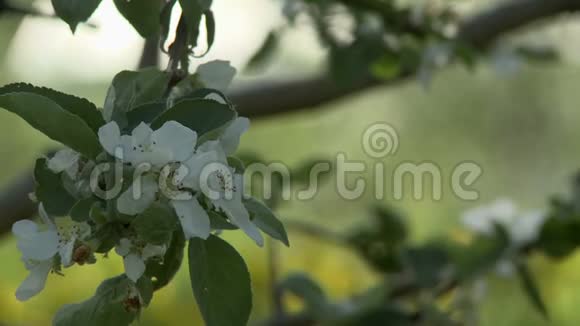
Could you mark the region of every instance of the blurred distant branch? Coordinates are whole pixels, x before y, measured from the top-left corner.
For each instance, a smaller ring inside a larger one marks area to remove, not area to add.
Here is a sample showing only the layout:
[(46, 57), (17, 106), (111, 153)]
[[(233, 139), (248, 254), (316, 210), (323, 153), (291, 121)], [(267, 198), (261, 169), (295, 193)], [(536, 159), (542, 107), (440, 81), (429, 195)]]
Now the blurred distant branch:
[[(329, 75), (291, 81), (272, 83), (259, 83), (253, 86), (239, 89), (231, 93), (231, 100), (236, 104), (241, 115), (254, 118), (267, 117), (283, 113), (293, 112), (323, 105), (377, 86), (384, 86), (393, 85), (405, 81), (414, 75), (414, 71), (406, 71), (389, 80), (379, 80), (370, 76), (355, 82), (348, 86), (338, 86)], [(507, 33), (543, 19), (566, 13), (580, 11), (580, 0), (516, 0), (500, 4), (496, 7), (467, 19), (460, 27), (458, 34), (458, 38), (461, 42), (476, 48), (483, 49), (490, 46), (497, 39)], [(30, 174), (22, 177), (7, 187), (0, 195), (0, 234), (8, 232), (12, 223), (17, 220), (29, 217), (36, 210), (27, 195), (34, 190)], [(5, 4), (4, 0), (0, 0), (0, 6)]]
[[(380, 80), (370, 75), (347, 86), (336, 85), (331, 76), (321, 76), (305, 79), (281, 82), (266, 82), (238, 90), (231, 95), (232, 99), (241, 115), (252, 117), (261, 117), (303, 110), (329, 103), (377, 86), (388, 86), (404, 82), (414, 75), (414, 71), (406, 71), (388, 80)], [(497, 6), (497, 7), (469, 18), (460, 26), (457, 39), (464, 44), (479, 49), (484, 49), (490, 46), (499, 38), (508, 33), (546, 18), (565, 13), (580, 11), (580, 0), (515, 0)], [(368, 4), (373, 1), (361, 1), (358, 5)], [(350, 3), (355, 1), (344, 1)]]

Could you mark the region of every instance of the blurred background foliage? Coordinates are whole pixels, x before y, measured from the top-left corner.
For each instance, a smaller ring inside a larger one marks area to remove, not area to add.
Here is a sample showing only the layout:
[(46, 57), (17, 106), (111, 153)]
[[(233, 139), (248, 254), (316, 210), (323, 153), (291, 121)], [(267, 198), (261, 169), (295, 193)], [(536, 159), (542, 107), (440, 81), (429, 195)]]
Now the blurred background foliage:
[[(427, 90), (415, 81), (389, 87), (379, 87), (320, 109), (256, 120), (242, 143), (241, 153), (254, 153), (269, 161), (281, 161), (293, 168), (308, 160), (320, 157), (332, 159), (341, 151), (350, 159), (367, 162), (367, 192), (359, 200), (345, 201), (339, 197), (332, 182), (324, 183), (314, 200), (285, 202), (278, 211), (283, 220), (307, 221), (335, 231), (344, 231), (368, 222), (374, 204), (372, 167), (377, 161), (365, 155), (360, 142), (365, 128), (378, 121), (388, 122), (398, 130), (400, 143), (398, 152), (384, 159), (387, 180), (398, 163), (430, 161), (440, 166), (445, 182), (442, 200), (414, 200), (409, 189), (403, 201), (393, 201), (389, 191), (383, 204), (397, 208), (411, 224), (411, 239), (418, 244), (440, 237), (465, 238), (457, 219), (463, 210), (500, 197), (511, 197), (525, 208), (546, 209), (548, 196), (566, 191), (568, 179), (578, 169), (580, 160), (580, 117), (578, 105), (580, 25), (568, 18), (517, 35), (518, 40), (552, 46), (560, 50), (562, 61), (530, 65), (522, 61), (514, 71), (491, 60), (471, 71), (459, 66), (438, 72)], [(22, 81), (49, 87), (102, 103), (109, 83), (115, 72), (124, 69), (134, 69), (139, 57), (142, 40), (114, 10), (112, 1), (104, 1), (91, 21), (96, 27), (82, 25), (74, 37), (63, 22), (47, 17), (26, 17), (0, 12), (0, 84)], [(14, 291), (26, 274), (12, 237), (0, 238), (0, 255), (3, 264), (0, 280), (0, 326), (48, 325), (61, 304), (80, 301), (92, 295), (101, 280), (122, 273), (121, 259), (113, 255), (88, 268), (73, 268), (63, 277), (52, 275), (43, 294), (25, 304), (15, 301)], [(281, 274), (304, 270), (318, 281), (332, 298), (347, 298), (376, 284), (380, 277), (352, 252), (325, 242), (290, 231), (291, 248), (280, 248)], [(229, 60), (241, 71), (270, 32), (284, 24), (280, 12), (281, 3), (271, 0), (215, 1), (214, 10), (219, 26), (213, 51), (202, 62), (217, 58)], [(550, 310), (553, 325), (578, 325), (580, 298), (580, 255), (559, 263), (550, 263), (542, 256), (533, 257), (531, 265)], [(319, 70), (324, 62), (324, 52), (308, 25), (298, 24), (280, 42), (278, 51), (266, 71), (242, 73), (237, 86), (243, 86), (261, 78), (280, 79), (311, 74)], [(55, 147), (53, 143), (12, 114), (0, 110), (0, 184), (6, 184), (32, 167), (34, 158)], [(516, 280), (496, 278), (492, 281), (482, 308), (483, 325), (542, 325), (546, 323), (527, 301)], [(189, 286), (186, 269), (182, 269), (176, 281), (155, 296), (154, 303), (142, 316), (140, 325), (185, 325), (201, 323)], [(226, 235), (241, 252), (251, 269), (255, 299), (254, 320), (267, 316), (271, 308), (266, 250), (259, 249), (245, 237)], [(456, 165), (464, 161), (476, 161), (485, 171), (474, 187), (480, 194), (479, 201), (467, 202), (454, 197), (450, 188), (450, 175)], [(456, 0), (452, 3), (465, 12), (489, 5), (491, 1)], [(13, 1), (20, 6), (50, 12), (49, 1)]]

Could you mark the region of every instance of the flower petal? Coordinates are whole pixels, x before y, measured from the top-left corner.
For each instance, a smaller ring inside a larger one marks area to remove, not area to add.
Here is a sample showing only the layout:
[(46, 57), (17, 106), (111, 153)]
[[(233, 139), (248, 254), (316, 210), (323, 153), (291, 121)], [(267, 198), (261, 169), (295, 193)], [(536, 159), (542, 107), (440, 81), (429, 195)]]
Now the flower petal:
[(130, 252), (132, 247), (132, 243), (129, 239), (125, 238), (121, 238), (123, 239), (120, 239), (119, 243), (115, 248), (115, 252), (119, 255), (123, 257), (128, 255)]
[(46, 231), (38, 232), (29, 236), (18, 239), (17, 244), (18, 249), (20, 250), (24, 259), (31, 260), (36, 260), (40, 261), (52, 258), (58, 251), (58, 243), (59, 239), (56, 230), (48, 230)]
[(244, 133), (249, 129), (250, 123), (249, 119), (244, 117), (239, 117), (229, 125), (224, 132), (220, 139), (220, 143), (225, 153), (228, 155), (234, 154), (239, 145), (241, 136)]
[(38, 211), (39, 216), (44, 223), (50, 228), (55, 229), (56, 227), (54, 224), (54, 223), (46, 211), (42, 202), (39, 204)]
[(72, 238), (61, 246), (58, 251), (61, 258), (61, 262), (64, 267), (68, 267), (72, 265), (73, 264), (72, 259), (74, 248), (76, 242), (76, 238), (74, 235)]
[(28, 277), (23, 281), (19, 287), (16, 292), (16, 298), (20, 301), (25, 301), (33, 297), (39, 293), (44, 289), (47, 278), (52, 268), (52, 260), (47, 260), (39, 263), (30, 268), (30, 273)]
[(145, 272), (146, 266), (142, 258), (135, 254), (128, 254), (124, 259), (124, 263), (125, 273), (129, 279), (130, 279), (134, 282), (137, 282)]
[(151, 142), (151, 137), (153, 133), (153, 131), (146, 123), (142, 122), (132, 131), (132, 137), (133, 145), (139, 147), (139, 145), (143, 146), (144, 147), (149, 146)]
[(29, 238), (34, 236), (38, 231), (38, 225), (34, 222), (30, 220), (22, 220), (15, 222), (12, 227), (12, 231), (15, 236), (19, 238)]
[(181, 223), (186, 239), (190, 239), (194, 237), (198, 237), (204, 239), (208, 239), (210, 232), (210, 221), (207, 213), (199, 203), (195, 197), (190, 200), (182, 201), (170, 201)]
[(215, 60), (201, 65), (197, 68), (197, 72), (202, 83), (208, 88), (216, 89), (223, 92), (228, 88), (232, 81), (236, 73), (236, 69), (230, 65), (229, 61)]
[(135, 180), (132, 186), (131, 186), (122, 194), (121, 194), (117, 200), (117, 209), (120, 213), (128, 215), (136, 215), (145, 211), (155, 200), (158, 189), (158, 185), (155, 179), (151, 176), (146, 176)]
[(230, 221), (244, 231), (249, 237), (255, 241), (258, 246), (263, 246), (264, 242), (263, 238), (258, 228), (251, 222), (249, 214), (247, 210), (241, 201), (235, 199), (229, 199), (231, 200), (221, 198), (223, 199), (213, 200), (214, 205), (225, 213), (228, 217)]
[(260, 246), (263, 246), (264, 240), (258, 228), (251, 222), (249, 214), (246, 208), (243, 204), (243, 176), (238, 174), (234, 175), (234, 185), (235, 185), (232, 198), (227, 198), (223, 196), (219, 199), (212, 201), (216, 207), (224, 212), (228, 217), (230, 221), (241, 229)]
[(188, 160), (177, 169), (174, 175), (174, 184), (189, 188), (195, 190), (200, 190), (200, 176), (202, 171), (210, 164), (214, 163), (218, 161), (218, 157), (217, 152), (211, 151), (209, 152), (200, 152), (195, 154)]
[(48, 160), (47, 165), (50, 170), (55, 173), (60, 173), (71, 168), (76, 165), (78, 167), (77, 163), (80, 157), (78, 153), (69, 148), (65, 148), (55, 153), (53, 157)]
[(121, 135), (119, 127), (116, 122), (112, 121), (99, 128), (98, 134), (99, 140), (104, 149), (111, 155), (115, 156), (116, 149), (121, 146)]
[(227, 102), (225, 98), (221, 95), (218, 93), (214, 92), (205, 96), (204, 99), (211, 100), (215, 101), (221, 104), (227, 104)]
[(156, 149), (170, 152), (172, 159), (170, 160), (181, 162), (186, 160), (192, 156), (197, 140), (197, 136), (196, 132), (175, 121), (167, 121), (158, 130), (153, 133), (152, 137), (152, 141)]
[(164, 245), (156, 245), (148, 244), (143, 248), (141, 256), (144, 262), (151, 258), (156, 257), (161, 257), (166, 254), (165, 253), (167, 249), (168, 248)]

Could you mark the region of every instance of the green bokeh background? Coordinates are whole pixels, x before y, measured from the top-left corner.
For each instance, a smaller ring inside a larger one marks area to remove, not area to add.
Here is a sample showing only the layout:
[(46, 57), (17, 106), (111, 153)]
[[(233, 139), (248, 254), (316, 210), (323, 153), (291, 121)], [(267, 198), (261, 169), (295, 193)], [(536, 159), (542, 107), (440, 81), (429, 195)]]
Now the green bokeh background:
[[(392, 170), (401, 162), (433, 162), (440, 168), (444, 182), (443, 200), (437, 201), (429, 199), (413, 200), (410, 190), (402, 201), (394, 201), (389, 189), (383, 202), (403, 211), (413, 229), (413, 240), (419, 243), (439, 236), (464, 237), (457, 220), (464, 209), (502, 197), (512, 198), (524, 209), (544, 209), (549, 196), (566, 191), (569, 178), (580, 166), (580, 114), (578, 110), (578, 86), (580, 82), (580, 68), (570, 62), (546, 65), (525, 66), (515, 74), (503, 77), (484, 65), (472, 73), (458, 67), (439, 72), (428, 92), (412, 81), (399, 86), (375, 89), (319, 109), (254, 121), (249, 133), (243, 138), (240, 151), (258, 153), (266, 159), (296, 166), (305, 160), (320, 157), (333, 160), (337, 153), (345, 153), (349, 160), (365, 161), (369, 172), (378, 161), (385, 164), (387, 186), (392, 179)], [(25, 304), (15, 300), (14, 291), (26, 274), (13, 240), (9, 235), (0, 239), (0, 326), (49, 325), (51, 318), (62, 304), (80, 301), (90, 297), (102, 280), (122, 273), (121, 259), (113, 254), (108, 258), (99, 258), (98, 264), (66, 270), (65, 278), (51, 274), (45, 292)], [(314, 239), (290, 232), (291, 248), (281, 248), (280, 266), (284, 274), (294, 271), (306, 271), (319, 281), (333, 298), (346, 298), (375, 284), (379, 278), (351, 252)], [(343, 200), (337, 194), (333, 181), (326, 183), (313, 201), (284, 203), (278, 213), (283, 219), (305, 220), (335, 230), (346, 230), (367, 221), (369, 207), (374, 203), (372, 173), (359, 174), (367, 179), (367, 190), (362, 198), (352, 201)], [(580, 258), (576, 255), (563, 262), (554, 262), (540, 256), (532, 257), (531, 264), (551, 313), (553, 325), (577, 325), (580, 320)], [(0, 110), (0, 185), (4, 185), (31, 168), (35, 158), (56, 145), (12, 114)], [(483, 325), (546, 325), (523, 295), (516, 279), (491, 278), (487, 299), (481, 307)], [(144, 312), (139, 325), (201, 325), (190, 287), (186, 268), (182, 269), (175, 281), (156, 295), (151, 307)], [(249, 264), (253, 280), (255, 303), (253, 319), (257, 320), (266, 316), (270, 308), (266, 258), (266, 250), (258, 248), (246, 237), (236, 234), (226, 234), (226, 238), (238, 248)], [(366, 127), (381, 121), (391, 124), (398, 131), (399, 151), (383, 159), (376, 160), (366, 156), (360, 143)], [(449, 185), (453, 168), (462, 161), (474, 161), (483, 168), (483, 175), (475, 185), (481, 196), (477, 202), (466, 202), (454, 197)], [(63, 80), (55, 76), (43, 85), (90, 99), (99, 105), (103, 102), (108, 80), (96, 83), (79, 80)], [(0, 18), (0, 61), (17, 20)], [(0, 84), (18, 81), (12, 69), (0, 66)], [(288, 71), (312, 64), (286, 58)]]

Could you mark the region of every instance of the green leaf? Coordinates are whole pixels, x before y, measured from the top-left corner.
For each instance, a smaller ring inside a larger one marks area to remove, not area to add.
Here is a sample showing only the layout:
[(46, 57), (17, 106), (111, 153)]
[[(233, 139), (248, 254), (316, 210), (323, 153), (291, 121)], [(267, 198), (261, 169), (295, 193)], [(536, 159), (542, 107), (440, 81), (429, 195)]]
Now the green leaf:
[(250, 198), (243, 203), (251, 216), (253, 223), (264, 232), (273, 238), (280, 241), (289, 247), (289, 240), (285, 228), (281, 222), (267, 206), (254, 198)]
[(95, 198), (88, 198), (86, 199), (82, 199), (75, 203), (71, 209), (69, 214), (72, 219), (77, 222), (85, 222), (91, 220), (90, 213), (91, 209), (96, 200)]
[(212, 235), (206, 240), (196, 238), (190, 239), (189, 250), (189, 268), (192, 288), (201, 313), (207, 326), (243, 326), (247, 325), (252, 306), (252, 296), (250, 275), (243, 259), (226, 241)]
[(206, 30), (206, 34), (207, 48), (203, 54), (200, 56), (203, 56), (208, 53), (211, 49), (215, 40), (215, 18), (213, 12), (210, 10), (206, 10), (204, 13)]
[[(107, 253), (117, 245), (122, 236), (122, 226), (117, 223), (108, 223), (103, 225), (98, 226), (93, 236), (89, 241), (89, 243), (95, 243), (95, 253)], [(92, 206), (95, 207), (95, 205)]]
[(229, 123), (235, 119), (236, 115), (235, 111), (228, 106), (212, 100), (196, 99), (187, 99), (179, 102), (171, 108), (166, 111), (153, 121), (152, 126), (153, 129), (159, 129), (166, 121), (176, 121), (189, 128), (197, 132), (198, 138), (209, 131), (219, 128)]
[(127, 124), (126, 130), (132, 130), (140, 124), (141, 122), (150, 123), (162, 113), (166, 109), (166, 105), (162, 102), (153, 102), (140, 105), (136, 107), (127, 113)]
[(154, 285), (151, 279), (144, 277), (142, 277), (137, 281), (136, 285), (138, 289), (142, 299), (145, 306), (149, 305), (153, 297), (154, 291)]
[(49, 98), (32, 93), (22, 92), (15, 92), (0, 95), (0, 107), (16, 114), (25, 120), (33, 127), (42, 132), (52, 139), (70, 147), (76, 151), (85, 155), (90, 158), (95, 158), (101, 151), (101, 146), (95, 133), (82, 118), (65, 110), (58, 104)]
[(94, 296), (88, 300), (78, 304), (65, 305), (57, 313), (53, 320), (53, 326), (74, 326), (78, 325), (89, 326), (100, 326), (104, 325), (111, 326), (127, 326), (137, 318), (139, 314), (140, 307), (134, 307), (137, 309), (128, 309), (127, 304), (128, 300), (133, 299), (128, 289), (133, 286), (131, 281), (123, 275), (118, 277), (104, 281), (98, 288)]
[(328, 301), (324, 292), (320, 286), (306, 274), (298, 273), (290, 275), (279, 285), (283, 290), (288, 291), (304, 301), (306, 311), (315, 315), (322, 317), (328, 309)]
[(259, 69), (264, 67), (272, 58), (278, 46), (279, 42), (279, 31), (271, 31), (264, 40), (262, 44), (258, 50), (254, 54), (251, 58), (246, 65), (246, 70), (253, 71), (259, 70)]
[(81, 22), (86, 22), (100, 4), (101, 0), (52, 0), (52, 4), (54, 8), (56, 15), (58, 16), (69, 25), (72, 32), (75, 33), (77, 25)]
[(170, 76), (168, 73), (160, 71), (153, 67), (137, 71), (123, 71), (116, 75), (113, 80), (106, 97), (103, 114), (106, 121), (115, 121), (124, 127), (127, 123), (126, 114), (142, 104), (158, 101), (163, 97), (167, 89)]
[(183, 232), (180, 230), (176, 230), (172, 236), (171, 242), (163, 258), (162, 263), (154, 260), (147, 261), (146, 275), (154, 279), (153, 280), (154, 291), (156, 291), (166, 286), (175, 276), (177, 272), (178, 272), (183, 260), (185, 245), (185, 238)]
[(234, 230), (239, 229), (238, 227), (232, 224), (228, 221), (226, 217), (217, 212), (213, 211), (209, 211), (208, 214), (210, 221), (211, 228), (214, 230)]
[(118, 10), (143, 38), (148, 38), (159, 33), (160, 27), (159, 19), (162, 8), (162, 2), (158, 0), (140, 0), (136, 1), (134, 0), (130, 1), (124, 0), (113, 0)]
[(139, 237), (146, 242), (156, 245), (168, 244), (171, 240), (172, 234), (176, 229), (178, 222), (173, 212), (169, 210), (166, 206), (158, 203), (153, 203), (147, 210), (140, 214), (133, 220), (132, 224)]
[(65, 189), (62, 184), (60, 175), (54, 173), (48, 168), (46, 158), (41, 158), (36, 161), (34, 170), (35, 188), (35, 194), (39, 201), (43, 203), (44, 207), (49, 215), (56, 216), (66, 216), (76, 202), (76, 199), (71, 196)]
[(573, 253), (580, 243), (580, 224), (576, 219), (555, 217), (547, 219), (541, 231), (538, 242), (538, 247), (542, 250), (549, 256), (555, 258), (564, 258)]
[(523, 288), (531, 302), (534, 306), (542, 315), (545, 319), (549, 319), (549, 314), (536, 283), (532, 274), (528, 268), (526, 263), (522, 261), (516, 262), (516, 264), (521, 283)]
[(508, 243), (504, 238), (498, 236), (493, 238), (487, 237), (480, 237), (473, 240), (473, 242), (466, 246), (462, 246), (455, 248), (450, 248), (449, 252), (453, 261), (457, 267), (458, 275), (461, 280), (468, 280), (477, 277), (483, 273), (495, 267), (496, 265), (503, 256)]
[(103, 119), (101, 113), (93, 103), (85, 99), (59, 92), (50, 88), (33, 86), (34, 85), (23, 83), (16, 83), (4, 86), (0, 88), (0, 95), (17, 92), (32, 93), (46, 97), (50, 99), (59, 105), (65, 110), (83, 119), (93, 131), (97, 132), (100, 127), (105, 124)]
[(204, 10), (200, 5), (199, 1), (195, 0), (179, 0), (179, 3), (182, 9), (182, 14), (185, 18), (186, 24), (188, 28), (189, 36), (189, 43), (193, 49), (197, 46), (197, 40), (199, 36), (199, 27)]
[(442, 279), (442, 276), (445, 270), (449, 265), (449, 260), (446, 251), (436, 246), (423, 246), (425, 247), (410, 248), (406, 249), (404, 254), (406, 262), (410, 268), (416, 281), (421, 287), (428, 288), (433, 288), (439, 285)]

